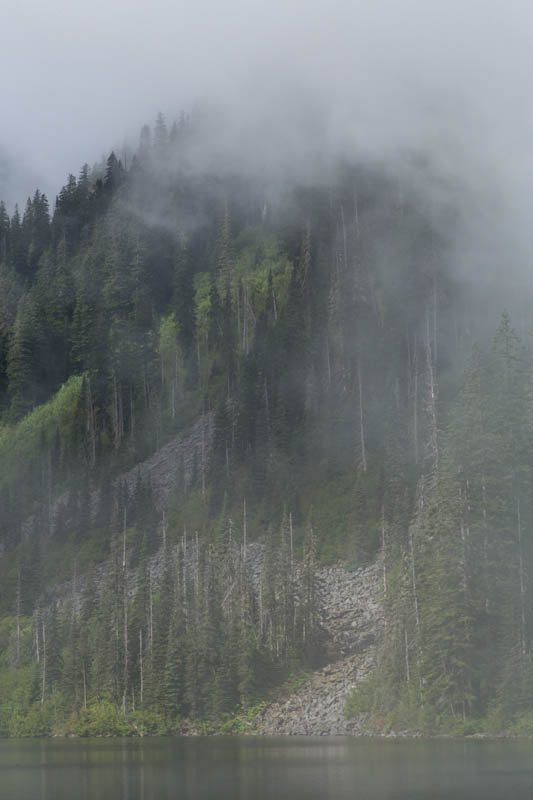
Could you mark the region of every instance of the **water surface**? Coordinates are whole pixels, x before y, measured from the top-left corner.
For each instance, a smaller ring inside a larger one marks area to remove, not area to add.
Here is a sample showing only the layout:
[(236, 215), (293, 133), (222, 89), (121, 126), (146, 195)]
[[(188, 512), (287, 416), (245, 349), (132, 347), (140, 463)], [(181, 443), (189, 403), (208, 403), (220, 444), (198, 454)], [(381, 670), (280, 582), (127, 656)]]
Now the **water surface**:
[(95, 740), (0, 740), (0, 800), (172, 800), (337, 800), (523, 800), (533, 800), (533, 742), (452, 741), (448, 740), (419, 741), (361, 740), (345, 738), (183, 738), (128, 740), (99, 739)]

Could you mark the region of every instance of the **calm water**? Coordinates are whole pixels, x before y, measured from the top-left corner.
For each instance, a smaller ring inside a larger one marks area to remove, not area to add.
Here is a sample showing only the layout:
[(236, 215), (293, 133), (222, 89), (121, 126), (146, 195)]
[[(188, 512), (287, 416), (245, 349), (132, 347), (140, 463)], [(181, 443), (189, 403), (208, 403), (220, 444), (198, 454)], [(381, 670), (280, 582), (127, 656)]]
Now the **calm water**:
[(464, 798), (491, 800), (533, 800), (533, 742), (425, 741), (363, 741), (341, 738), (302, 738), (276, 739), (235, 738), (124, 740), (0, 740), (0, 800), (166, 800), (172, 798), (183, 800), (338, 800), (458, 800)]

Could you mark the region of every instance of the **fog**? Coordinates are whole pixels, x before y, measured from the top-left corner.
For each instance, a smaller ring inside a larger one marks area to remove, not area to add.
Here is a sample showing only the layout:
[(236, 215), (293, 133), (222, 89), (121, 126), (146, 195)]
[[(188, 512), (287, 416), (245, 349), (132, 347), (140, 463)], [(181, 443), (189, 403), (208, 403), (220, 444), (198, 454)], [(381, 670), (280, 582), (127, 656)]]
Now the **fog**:
[(139, 127), (162, 110), (170, 120), (182, 109), (217, 107), (219, 114), (211, 145), (211, 156), (244, 166), (275, 166), (306, 172), (333, 156), (392, 162), (401, 170), (421, 152), (432, 164), (423, 174), (437, 202), (457, 202), (473, 234), (461, 249), (461, 259), (481, 263), (489, 252), (494, 264), (505, 258), (521, 265), (522, 276), (529, 271), (533, 117), (529, 79), (533, 65), (533, 13), (529, 3), (493, 0), (448, 1), (398, 0), (350, 1), (292, 0), (177, 3), (165, 0), (142, 3), (137, 0), (95, 0), (90, 4), (74, 4), (65, 0), (3, 0), (2, 47), (3, 82), (0, 136), (0, 194), (11, 207), (39, 187), (53, 199), (68, 174), (128, 141), (136, 142)]

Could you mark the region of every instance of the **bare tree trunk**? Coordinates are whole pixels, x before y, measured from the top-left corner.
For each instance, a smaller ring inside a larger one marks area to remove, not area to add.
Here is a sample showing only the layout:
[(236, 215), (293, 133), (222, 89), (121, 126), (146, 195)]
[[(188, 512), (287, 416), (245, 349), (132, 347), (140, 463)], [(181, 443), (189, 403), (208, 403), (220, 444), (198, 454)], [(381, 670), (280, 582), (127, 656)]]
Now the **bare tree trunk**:
[(357, 373), (359, 392), (359, 412), (361, 456), (361, 468), (364, 474), (367, 470), (366, 448), (365, 441), (364, 422), (363, 399), (362, 381), (361, 374), (360, 358), (358, 355), (357, 364)]
[(52, 461), (52, 454), (50, 446), (47, 452), (47, 494), (48, 528), (49, 535), (51, 534), (53, 521), (52, 514), (52, 502), (53, 484)]
[(290, 545), (290, 557), (291, 577), (293, 572), (294, 560), (293, 537), (293, 527), (292, 512), (289, 512), (289, 523)]
[(484, 603), (485, 611), (489, 613), (490, 604), (488, 588), (489, 574), (488, 549), (488, 537), (487, 514), (486, 492), (485, 475), (483, 472), (482, 479), (482, 505), (483, 527), (483, 551), (484, 573), (484, 590), (485, 596)]
[(123, 542), (122, 565), (122, 569), (125, 570), (126, 564), (126, 538), (127, 516), (127, 510), (124, 506), (123, 515)]
[(274, 286), (272, 286), (272, 296), (274, 315), (274, 320), (277, 321), (278, 319), (278, 313), (276, 296)]
[(259, 583), (259, 618), (260, 630), (261, 638), (263, 635), (264, 627), (263, 604), (263, 581), (261, 576)]
[(421, 631), (418, 595), (416, 569), (412, 526), (409, 526), (408, 533), (409, 548), (412, 590), (417, 638), (417, 659), (419, 678), (419, 688), (421, 705), (423, 706), (423, 687), (420, 666), (420, 653)]
[(87, 381), (88, 399), (88, 416), (91, 450), (91, 466), (94, 467), (96, 460), (96, 438), (95, 423), (92, 393), (90, 376)]
[(153, 660), (153, 595), (152, 574), (150, 569), (149, 576), (149, 639), (150, 659), (151, 665)]
[(198, 374), (198, 378), (200, 386), (201, 386), (202, 382), (201, 371), (201, 357), (200, 342), (200, 338), (198, 335), (197, 340), (197, 360)]
[(40, 658), (39, 635), (39, 619), (38, 617), (36, 621), (35, 636), (36, 659), (37, 664), (41, 663), (40, 662)]
[(144, 686), (144, 680), (143, 657), (143, 641), (142, 628), (139, 631), (139, 653), (140, 675), (140, 701), (141, 707), (143, 706)]
[(198, 602), (200, 581), (199, 566), (199, 542), (198, 531), (195, 531), (195, 552), (194, 559), (195, 557), (194, 570), (195, 592), (195, 606), (198, 610)]
[(17, 574), (16, 604), (16, 665), (18, 668), (20, 661), (20, 649), (21, 631), (20, 627), (21, 607), (21, 576), (20, 565)]
[(406, 673), (406, 678), (407, 684), (410, 684), (410, 672), (409, 649), (407, 629), (404, 623), (404, 649), (405, 653)]
[(206, 488), (205, 483), (205, 459), (206, 455), (205, 438), (205, 409), (204, 414), (202, 419), (201, 428), (201, 491), (203, 498), (205, 495)]
[[(469, 601), (468, 559), (468, 548), (470, 532), (467, 517), (466, 524), (463, 515), (463, 500), (461, 488), (459, 489), (460, 527), (461, 538), (463, 546), (462, 571), (462, 577), (465, 607), (463, 617), (463, 623), (465, 642), (466, 646), (469, 647), (470, 637), (470, 629), (467, 612)], [(468, 664), (463, 670), (463, 676), (466, 684), (470, 689), (470, 678)], [(470, 512), (468, 493), (468, 482), (467, 482), (464, 499), (467, 507), (467, 511)], [(463, 694), (463, 714), (465, 710), (465, 698)]]
[(113, 417), (114, 439), (114, 443), (116, 451), (120, 445), (119, 428), (119, 421), (118, 398), (116, 374), (117, 373), (113, 372)]
[(124, 665), (123, 690), (122, 711), (125, 716), (127, 709), (128, 675), (128, 615), (127, 580), (125, 577), (124, 586)]
[(343, 239), (343, 248), (344, 266), (345, 271), (348, 266), (347, 238), (346, 234), (346, 230), (344, 210), (342, 202), (340, 206), (341, 215), (341, 219)]
[(246, 497), (243, 500), (243, 556), (244, 568), (246, 568), (247, 548), (247, 518)]
[(381, 523), (382, 545), (383, 571), (383, 578), (384, 600), (386, 604), (388, 596), (387, 571), (387, 561), (386, 538), (385, 513), (384, 509), (384, 505), (382, 503), (381, 514)]
[(437, 277), (436, 272), (434, 272), (433, 281), (433, 356), (435, 368), (435, 373), (437, 372), (438, 356), (438, 305), (437, 282)]
[(188, 628), (188, 614), (187, 591), (187, 574), (186, 570), (187, 566), (187, 539), (186, 530), (184, 527), (183, 538), (183, 604), (185, 620), (186, 625)]
[(329, 342), (329, 335), (326, 335), (326, 355), (327, 365), (328, 383), (327, 385), (329, 390), (331, 387), (332, 376), (331, 367), (330, 353)]
[(124, 418), (123, 397), (122, 386), (118, 386), (118, 410), (119, 432), (119, 439), (121, 443), (124, 435)]
[(178, 393), (178, 379), (179, 373), (178, 354), (178, 350), (177, 345), (175, 349), (174, 370), (174, 379), (172, 385), (172, 398), (171, 396), (172, 417), (173, 421), (175, 419), (176, 409), (176, 404)]
[(246, 265), (245, 282), (244, 290), (243, 307), (243, 349), (248, 356), (249, 350), (249, 300), (248, 296), (249, 292), (248, 281), (248, 265)]
[(429, 316), (427, 313), (426, 318), (426, 353), (429, 395), (429, 406), (431, 425), (431, 445), (435, 475), (437, 474), (439, 466), (439, 445), (437, 419), (437, 389), (435, 377), (434, 357), (431, 344), (429, 324)]
[(517, 527), (519, 551), (519, 570), (520, 592), (521, 624), (521, 649), (522, 657), (526, 656), (526, 595), (525, 576), (523, 552), (522, 531), (520, 501), (518, 497), (516, 499), (517, 521)]
[(237, 310), (236, 308), (237, 314), (237, 340), (239, 343), (243, 341), (243, 337), (241, 333), (241, 296), (240, 288), (242, 284), (240, 280), (237, 286), (236, 296)]
[(420, 637), (420, 624), (419, 607), (417, 585), (416, 569), (413, 538), (412, 528), (410, 525), (409, 528), (408, 538), (409, 542), (410, 566), (411, 572), (412, 592), (415, 615), (415, 618), (417, 633)]
[(124, 662), (123, 689), (122, 711), (126, 716), (127, 706), (128, 684), (129, 671), (128, 654), (128, 576), (126, 566), (126, 508), (124, 508), (123, 535), (123, 558), (122, 562), (123, 574), (123, 608), (124, 626), (123, 630)]
[(418, 363), (417, 352), (416, 337), (415, 337), (413, 362), (414, 376), (414, 386), (413, 409), (413, 439), (415, 463), (418, 463), (419, 455), (418, 426)]
[(270, 414), (269, 401), (268, 390), (267, 379), (265, 376), (264, 392), (265, 390), (265, 409), (267, 429), (267, 436), (270, 437)]
[(86, 670), (85, 659), (82, 663), (83, 690), (83, 710), (87, 712), (87, 691), (86, 674)]
[(130, 383), (130, 438), (133, 443), (133, 439), (135, 430), (135, 414), (134, 410), (133, 391), (133, 387)]
[(42, 623), (42, 637), (43, 647), (42, 670), (42, 680), (41, 703), (41, 707), (44, 703), (46, 683), (46, 665), (47, 667), (46, 659), (46, 633), (44, 621)]

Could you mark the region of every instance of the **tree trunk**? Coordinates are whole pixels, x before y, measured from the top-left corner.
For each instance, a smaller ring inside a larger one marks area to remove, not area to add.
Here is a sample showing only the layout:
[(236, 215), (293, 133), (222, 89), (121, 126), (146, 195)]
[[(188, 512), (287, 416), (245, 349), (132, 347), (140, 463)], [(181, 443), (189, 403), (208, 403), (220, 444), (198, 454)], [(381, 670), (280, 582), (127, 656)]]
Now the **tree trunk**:
[(90, 376), (87, 381), (88, 401), (88, 419), (91, 450), (91, 466), (94, 467), (96, 460), (96, 440), (95, 421)]
[(383, 579), (384, 599), (385, 605), (388, 597), (387, 570), (387, 559), (386, 540), (385, 515), (384, 506), (382, 503), (381, 514), (381, 523), (382, 545), (383, 573)]
[(243, 559), (244, 569), (246, 569), (247, 549), (247, 518), (246, 497), (243, 500)]
[(430, 422), (431, 430), (431, 448), (433, 461), (434, 475), (437, 476), (439, 465), (439, 445), (437, 419), (437, 389), (435, 375), (434, 356), (432, 350), (429, 325), (429, 314), (426, 317), (426, 354), (428, 381)]
[(83, 710), (87, 712), (87, 691), (86, 674), (86, 670), (85, 659), (82, 663), (82, 667), (83, 689)]
[(408, 639), (407, 628), (404, 623), (404, 650), (405, 654), (406, 674), (406, 680), (409, 686), (411, 678), (410, 675), (410, 671), (409, 650)]
[(21, 606), (21, 579), (20, 566), (17, 575), (16, 604), (16, 665), (18, 668), (20, 661), (20, 648), (21, 632), (20, 628)]
[(42, 670), (42, 680), (41, 703), (41, 707), (44, 703), (46, 683), (46, 645), (46, 633), (44, 621), (42, 623), (42, 637), (43, 647)]
[(362, 382), (360, 361), (360, 357), (358, 357), (357, 364), (357, 373), (359, 392), (359, 419), (360, 435), (361, 457), (361, 468), (363, 473), (366, 473), (367, 469), (366, 449), (365, 440), (364, 421), (363, 398)]
[(143, 658), (143, 643), (142, 628), (139, 631), (139, 653), (140, 675), (140, 701), (141, 707), (143, 706), (144, 688), (144, 681)]
[(522, 529), (520, 501), (517, 496), (516, 501), (517, 525), (519, 560), (520, 603), (521, 615), (520, 617), (521, 621), (521, 649), (522, 657), (525, 658), (527, 649), (526, 636), (526, 593), (525, 576), (523, 552)]

